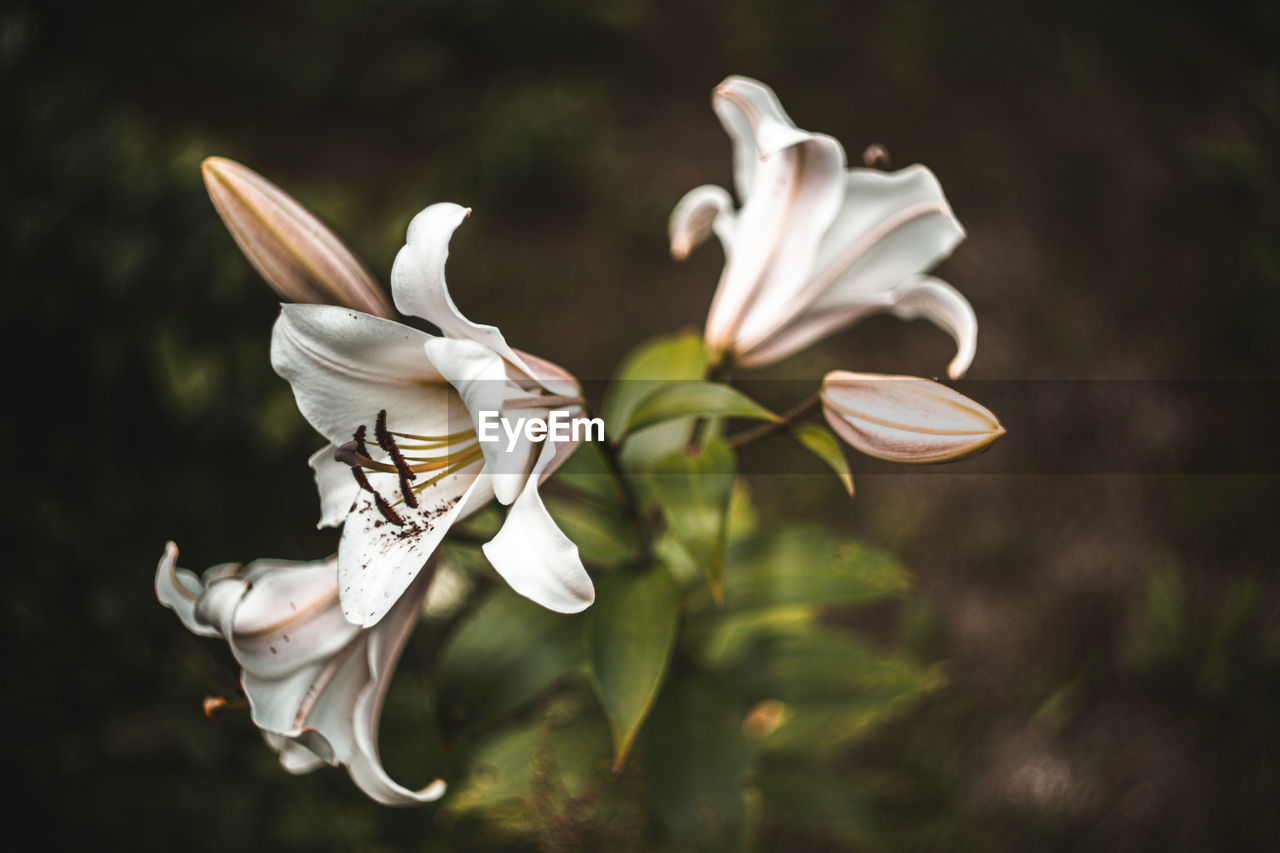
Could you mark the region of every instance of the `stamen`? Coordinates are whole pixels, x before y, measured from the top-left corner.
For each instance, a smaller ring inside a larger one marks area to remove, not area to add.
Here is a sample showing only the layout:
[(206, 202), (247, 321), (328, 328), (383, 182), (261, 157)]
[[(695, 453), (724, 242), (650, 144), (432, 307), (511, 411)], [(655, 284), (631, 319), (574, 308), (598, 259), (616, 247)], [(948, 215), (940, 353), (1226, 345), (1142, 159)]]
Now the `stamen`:
[(387, 473), (397, 473), (397, 468), (390, 464), (379, 462), (357, 452), (356, 447), (356, 442), (352, 441), (336, 448), (334, 456), (336, 460), (353, 467), (362, 467), (369, 470)]
[(414, 487), (414, 492), (420, 492), (443, 479), (482, 458), (483, 454), (478, 445), (474, 445), (470, 450), (454, 458), (455, 462), (444, 470)]
[(375, 423), (375, 433), (380, 447), (389, 454), (394, 464), (394, 469), (398, 476), (405, 503), (413, 508), (417, 508), (417, 502), (409, 483), (416, 478), (416, 474), (406, 461), (401, 451), (386, 426), (386, 410), (382, 409), (378, 412)]
[(452, 443), (459, 440), (476, 436), (474, 428), (461, 431), (441, 436), (422, 435), (399, 432), (391, 432), (390, 434), (400, 438), (405, 438), (413, 440), (434, 443)]
[(418, 472), (434, 471), (451, 466), (462, 457), (475, 458), (480, 449), (479, 443), (473, 443), (456, 453), (430, 457), (411, 457), (416, 461), (411, 467), (413, 471)]
[(361, 465), (360, 458), (364, 455), (367, 459), (367, 454), (362, 453), (358, 439), (345, 443), (336, 448), (334, 452), (334, 459), (343, 464), (354, 467)]
[(363, 469), (358, 466), (352, 466), (351, 470), (354, 477), (361, 489), (372, 493), (375, 491), (369, 483)]
[(224, 712), (247, 710), (249, 706), (246, 699), (229, 700), (220, 696), (206, 696), (202, 703), (202, 711), (209, 720), (217, 720)]
[(403, 457), (399, 457), (397, 466), (399, 475), (399, 482), (404, 501), (410, 508), (417, 508), (418, 504), (416, 496), (411, 485), (410, 480), (416, 478), (416, 474), (413, 473), (404, 462)]
[(385, 451), (389, 453), (392, 442), (391, 436), (386, 427), (387, 414), (386, 410), (382, 409), (377, 413), (375, 421), (375, 436), (380, 447)]
[(362, 423), (352, 436), (354, 440), (357, 452), (362, 455), (367, 457), (369, 456), (365, 441), (366, 433), (366, 426)]
[(398, 526), (403, 526), (405, 521), (397, 514), (383, 497), (378, 493), (374, 491), (374, 497), (375, 505), (386, 520)]

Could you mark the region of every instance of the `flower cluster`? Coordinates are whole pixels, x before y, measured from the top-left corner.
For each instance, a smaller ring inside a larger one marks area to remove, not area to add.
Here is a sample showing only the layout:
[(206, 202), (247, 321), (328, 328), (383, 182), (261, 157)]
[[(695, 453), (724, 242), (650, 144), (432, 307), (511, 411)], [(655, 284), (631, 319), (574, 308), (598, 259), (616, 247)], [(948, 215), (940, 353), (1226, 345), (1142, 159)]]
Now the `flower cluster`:
[[(343, 528), (336, 556), (308, 564), (258, 560), (245, 567), (217, 566), (198, 576), (177, 566), (177, 547), (169, 543), (157, 569), (156, 594), (193, 633), (224, 638), (243, 671), (242, 685), (254, 722), (290, 772), (305, 772), (325, 763), (344, 766), (369, 797), (386, 804), (425, 802), (445, 793), (442, 779), (416, 792), (394, 783), (381, 767), (377, 739), (380, 710), (397, 658), (421, 612), (439, 547), (457, 524), (492, 502), (507, 508), (504, 522), (481, 549), (494, 570), (517, 593), (555, 613), (578, 613), (592, 604), (596, 592), (577, 546), (552, 518), (538, 488), (575, 450), (576, 441), (507, 429), (510, 442), (481, 441), (499, 419), (559, 418), (587, 412), (581, 388), (569, 371), (511, 347), (498, 329), (463, 317), (444, 282), (450, 238), (471, 212), (455, 204), (433, 204), (414, 217), (390, 274), (390, 299), (366, 268), (327, 227), (276, 186), (239, 164), (213, 157), (203, 167), (214, 206), (255, 268), (285, 300), (272, 334), (271, 365), (291, 385), (300, 412), (326, 443), (309, 459), (319, 493), (320, 525)], [(719, 372), (774, 362), (873, 312), (928, 318), (952, 334), (959, 349), (947, 372), (957, 379), (975, 356), (976, 321), (970, 304), (951, 286), (927, 275), (965, 236), (931, 171), (919, 165), (893, 172), (848, 167), (839, 141), (796, 128), (768, 87), (747, 78), (730, 77), (714, 90), (713, 106), (732, 141), (737, 207), (722, 187), (698, 186), (677, 203), (670, 220), (671, 253), (681, 259), (714, 232), (727, 257), (705, 326), (704, 349)], [(822, 379), (816, 398), (834, 435), (869, 455), (906, 462), (942, 462), (979, 450), (1004, 433), (994, 414), (951, 389), (925, 379), (835, 371)], [(757, 416), (791, 427), (798, 414), (776, 417), (724, 385), (703, 382), (681, 394), (650, 397), (643, 422), (650, 425), (679, 417)], [(848, 478), (846, 462), (830, 434), (811, 424), (802, 438)], [(440, 334), (431, 334), (396, 320), (396, 312), (430, 322)], [(628, 476), (615, 457), (614, 474)]]

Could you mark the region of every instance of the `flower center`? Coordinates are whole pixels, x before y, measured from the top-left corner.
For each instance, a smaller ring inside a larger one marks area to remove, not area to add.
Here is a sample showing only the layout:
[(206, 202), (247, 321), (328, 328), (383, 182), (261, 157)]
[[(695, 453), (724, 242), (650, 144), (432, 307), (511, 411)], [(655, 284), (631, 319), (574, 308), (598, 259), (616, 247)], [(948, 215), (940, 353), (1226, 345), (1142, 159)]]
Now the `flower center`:
[[(336, 449), (335, 458), (351, 467), (352, 473), (360, 487), (373, 495), (375, 505), (386, 520), (398, 526), (404, 526), (404, 520), (394, 508), (403, 503), (415, 509), (419, 506), (418, 495), (429, 487), (481, 459), (483, 455), (473, 428), (444, 435), (420, 435), (387, 430), (385, 409), (378, 412), (374, 426), (374, 439), (390, 461), (381, 461), (373, 458), (366, 443), (367, 427), (362, 423), (353, 435), (353, 440)], [(365, 472), (397, 473), (401, 497), (392, 504), (370, 484)], [(418, 483), (420, 473), (430, 475)]]

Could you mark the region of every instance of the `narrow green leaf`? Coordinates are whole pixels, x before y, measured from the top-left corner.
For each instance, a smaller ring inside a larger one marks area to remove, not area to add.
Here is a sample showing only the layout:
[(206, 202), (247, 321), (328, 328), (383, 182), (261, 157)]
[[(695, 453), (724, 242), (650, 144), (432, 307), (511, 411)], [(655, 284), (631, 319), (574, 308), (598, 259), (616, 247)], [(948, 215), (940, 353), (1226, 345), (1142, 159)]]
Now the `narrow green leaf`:
[(850, 496), (854, 495), (854, 483), (848, 463), (839, 442), (831, 431), (815, 424), (801, 424), (792, 428), (791, 433), (801, 444), (828, 465), (836, 474)]
[(437, 664), (438, 706), (443, 723), (449, 728), (480, 728), (519, 709), (564, 675), (581, 669), (583, 662), (581, 636), (583, 617), (553, 613), (501, 587), (446, 641)]
[(553, 518), (569, 538), (578, 546), (582, 559), (588, 563), (606, 566), (618, 563), (631, 557), (635, 551), (635, 532), (627, 522), (605, 508), (582, 500), (568, 500), (549, 495), (544, 501)]
[(722, 596), (727, 511), (733, 491), (735, 464), (733, 451), (723, 441), (712, 441), (694, 455), (680, 450), (661, 458), (652, 467), (650, 481), (671, 534), (696, 561), (707, 578), (717, 602)]
[(614, 770), (620, 768), (660, 688), (675, 638), (679, 603), (673, 583), (663, 567), (657, 566), (643, 573), (618, 574), (600, 582), (596, 601), (588, 614), (584, 633), (589, 672), (610, 724), (614, 746)]
[(676, 381), (656, 387), (634, 407), (628, 420), (620, 422), (620, 435), (626, 435), (668, 421), (691, 417), (735, 417), (777, 421), (779, 417), (737, 390), (725, 384), (703, 381)]

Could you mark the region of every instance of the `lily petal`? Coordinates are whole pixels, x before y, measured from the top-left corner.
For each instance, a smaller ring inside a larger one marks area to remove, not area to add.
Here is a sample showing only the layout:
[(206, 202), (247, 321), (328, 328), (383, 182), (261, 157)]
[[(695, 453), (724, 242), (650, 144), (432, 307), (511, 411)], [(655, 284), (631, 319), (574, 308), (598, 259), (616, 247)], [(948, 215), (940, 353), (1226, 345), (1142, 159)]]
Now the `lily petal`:
[(333, 306), (284, 305), (272, 332), (271, 361), (276, 372), (291, 383), (300, 412), (319, 433), (336, 447), (350, 440), (353, 430), (361, 424), (371, 424), (379, 410), (388, 411), (388, 425), (391, 430), (418, 433), (448, 432), (450, 399), (455, 393), (423, 354), (423, 346), (432, 336), (402, 324)]
[(335, 561), (301, 563), (260, 560), (248, 567), (254, 573), (243, 576), (249, 588), (240, 598), (234, 612), (233, 651), (240, 664), (259, 678), (273, 679), (284, 677), (302, 667), (330, 658), (359, 634), (360, 628), (343, 618), (338, 602)]
[(845, 152), (833, 137), (807, 133), (804, 141), (772, 153), (756, 166), (753, 189), (738, 214), (733, 258), (725, 266), (708, 317), (705, 336), (709, 348), (716, 352), (741, 352), (748, 348), (744, 342), (766, 338), (778, 324), (777, 317), (790, 310), (812, 274), (820, 240), (840, 208), (844, 192)]
[(889, 292), (869, 295), (845, 307), (811, 308), (775, 333), (772, 337), (741, 356), (738, 361), (744, 368), (774, 363), (834, 332), (873, 314), (890, 312), (902, 319), (926, 318), (932, 321), (957, 341), (957, 352), (947, 369), (951, 379), (960, 378), (969, 367), (976, 351), (977, 319), (972, 307), (962, 295), (946, 282), (927, 276), (911, 276)]
[(334, 457), (335, 449), (334, 445), (325, 445), (308, 459), (308, 464), (313, 470), (321, 504), (321, 516), (317, 528), (334, 527), (342, 524), (351, 510), (360, 490), (349, 465), (338, 461)]
[(203, 587), (201, 580), (194, 573), (176, 566), (178, 551), (176, 543), (168, 542), (157, 569), (155, 588), (157, 597), (162, 605), (174, 611), (187, 629), (201, 636), (219, 636), (218, 629), (197, 619), (195, 613), (196, 604)]
[(726, 258), (731, 254), (731, 238), (736, 218), (733, 212), (733, 203), (727, 191), (720, 187), (712, 185), (702, 185), (691, 190), (675, 205), (669, 220), (668, 228), (671, 256), (677, 260), (682, 260), (713, 233), (720, 239)]
[[(477, 476), (482, 463), (478, 460), (472, 465), (446, 477), (419, 493), (417, 509), (399, 503), (393, 510), (403, 523), (398, 525), (385, 518), (369, 492), (360, 491), (355, 508), (344, 525), (338, 556), (338, 578), (342, 611), (349, 621), (365, 627), (377, 624), (395, 604), (418, 575), (453, 524), (493, 496), (489, 478)], [(370, 485), (384, 495), (395, 495), (400, 483), (393, 474), (369, 474)]]
[(735, 187), (741, 202), (745, 203), (756, 186), (756, 171), (759, 161), (785, 147), (807, 141), (809, 135), (795, 127), (771, 88), (751, 78), (730, 75), (713, 90), (712, 106), (732, 142)]
[[(762, 333), (750, 334), (745, 327), (737, 340), (742, 363), (764, 364), (757, 351), (768, 348), (775, 360), (795, 351), (777, 347), (776, 336), (786, 337), (788, 327), (825, 316), (823, 335), (868, 313), (859, 309), (874, 307), (881, 311), (896, 301), (882, 298), (910, 277), (921, 273), (946, 258), (965, 235), (950, 209), (935, 176), (923, 166), (913, 166), (891, 174), (857, 168), (847, 174), (844, 203), (822, 238), (808, 278), (787, 303), (774, 302), (776, 309)], [(794, 335), (795, 347), (807, 344), (818, 336)]]
[(368, 269), (328, 227), (279, 187), (244, 165), (221, 157), (209, 157), (201, 164), (204, 180), (212, 202), (243, 253), (273, 289), (283, 297), (294, 302), (340, 305), (385, 318), (394, 315), (385, 293)]
[[(523, 396), (521, 389), (509, 385), (504, 361), (494, 351), (474, 341), (448, 338), (434, 338), (425, 344), (426, 355), (453, 386), (464, 403), (474, 429), (480, 435), (481, 412), (501, 412), (508, 396)], [(486, 465), (485, 473), (491, 475), (493, 492), (501, 504), (507, 505), (514, 501), (525, 481), (532, 456), (531, 445), (522, 433), (513, 449), (508, 452), (505, 434), (500, 430), (499, 441), (479, 441)], [(500, 420), (509, 421), (501, 413)], [(527, 417), (528, 411), (519, 413)]]
[(515, 352), (520, 356), (529, 372), (528, 377), (552, 394), (573, 397), (582, 395), (581, 386), (575, 377), (562, 367), (554, 363), (530, 354), (516, 348)]
[(417, 583), (369, 636), (365, 659), (369, 674), (368, 682), (358, 698), (355, 717), (356, 752), (349, 765), (349, 771), (354, 781), (375, 800), (389, 804), (403, 803), (407, 799), (417, 803), (438, 800), (446, 791), (446, 782), (438, 778), (418, 791), (412, 791), (393, 781), (381, 764), (377, 737), (382, 708), (393, 672), (410, 634), (418, 621), (430, 581), (430, 573), (424, 573)]
[(454, 231), (470, 214), (470, 209), (451, 203), (440, 203), (429, 206), (415, 216), (408, 227), (406, 241), (394, 261), (391, 277), (393, 300), (402, 313), (422, 318), (435, 325), (447, 337), (473, 341), (493, 351), (527, 372), (520, 356), (510, 348), (499, 330), (493, 326), (474, 323), (466, 318), (455, 305), (449, 293), (445, 278), (445, 268), (450, 240)]
[(559, 528), (551, 517), (540, 497), (538, 487), (542, 472), (549, 467), (556, 456), (557, 447), (549, 440), (544, 442), (536, 463), (519, 497), (512, 505), (505, 523), (494, 538), (483, 546), (484, 553), (494, 567), (515, 592), (553, 611), (564, 613), (579, 613), (594, 601), (594, 586), (581, 561), (577, 547)]
[(948, 375), (952, 380), (962, 377), (971, 364), (976, 352), (977, 324), (976, 314), (967, 299), (949, 284), (937, 278), (922, 276), (904, 282), (893, 292), (894, 302), (891, 310), (894, 315), (907, 320), (921, 318), (929, 320), (950, 334), (957, 342), (957, 352), (948, 366)]
[(833, 371), (824, 376), (821, 393), (824, 415), (830, 426), (849, 444), (871, 456), (899, 462), (938, 462), (956, 459), (980, 450), (1005, 433), (1004, 428), (990, 411), (976, 402), (941, 384), (915, 377)]

